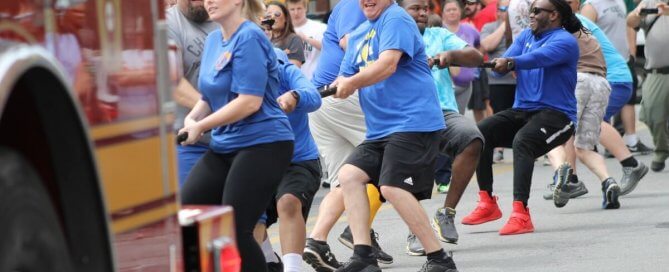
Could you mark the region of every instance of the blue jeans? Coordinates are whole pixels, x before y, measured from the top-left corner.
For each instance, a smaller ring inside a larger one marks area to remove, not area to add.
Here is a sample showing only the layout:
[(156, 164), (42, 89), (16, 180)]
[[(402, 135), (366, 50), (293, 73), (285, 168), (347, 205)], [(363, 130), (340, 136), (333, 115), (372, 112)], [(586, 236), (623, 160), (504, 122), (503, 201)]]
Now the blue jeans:
[(192, 168), (199, 160), (206, 151), (209, 150), (209, 147), (204, 145), (191, 145), (185, 146), (177, 145), (178, 172), (178, 176), (179, 188), (181, 188), (185, 182)]

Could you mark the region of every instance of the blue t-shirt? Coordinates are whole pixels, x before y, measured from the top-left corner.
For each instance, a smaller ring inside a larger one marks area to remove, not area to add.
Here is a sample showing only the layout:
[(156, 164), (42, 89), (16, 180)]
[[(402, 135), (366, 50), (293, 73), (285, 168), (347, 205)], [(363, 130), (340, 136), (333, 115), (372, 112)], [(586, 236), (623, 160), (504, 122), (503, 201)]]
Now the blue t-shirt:
[(347, 34), (351, 32), (366, 19), (360, 8), (358, 0), (341, 0), (332, 11), (327, 24), (327, 28), (323, 35), (322, 44), (322, 48), (319, 62), (312, 78), (312, 83), (317, 87), (319, 87), (331, 84), (338, 77), (341, 61), (345, 53), (339, 45), (339, 41)]
[[(423, 42), (424, 40), (426, 54), (431, 57), (441, 52), (453, 50), (459, 50), (465, 48), (468, 44), (451, 32), (444, 28), (438, 27), (434, 27), (432, 28), (426, 28), (423, 34)], [(455, 97), (453, 83), (448, 69), (440, 69), (434, 65), (431, 72), (435, 82), (441, 109), (445, 111), (449, 111), (460, 112)]]
[(259, 96), (264, 98), (259, 110), (251, 115), (239, 121), (212, 129), (211, 149), (218, 153), (231, 153), (248, 146), (279, 141), (294, 140), (293, 134), (288, 119), (281, 109), (276, 101), (279, 95), (280, 86), (279, 77), (279, 66), (271, 43), (260, 28), (254, 22), (244, 21), (228, 41), (224, 41), (220, 28), (209, 34), (205, 43), (200, 69), (198, 89), (202, 92), (202, 100), (206, 101), (213, 112), (217, 111), (241, 94)]
[(280, 67), (280, 93), (283, 94), (289, 91), (295, 91), (300, 95), (300, 99), (294, 111), (288, 114), (289, 121), (294, 133), (295, 139), (292, 162), (300, 162), (310, 160), (315, 160), (319, 158), (317, 146), (312, 136), (309, 128), (308, 113), (317, 110), (321, 105), (321, 96), (313, 85), (303, 74), (300, 69), (290, 62), (286, 53), (277, 48), (274, 48)]
[(629, 83), (633, 82), (631, 73), (624, 58), (620, 54), (610, 41), (604, 32), (594, 23), (580, 14), (576, 14), (576, 15), (583, 25), (589, 30), (599, 43), (605, 60), (607, 73), (607, 80), (612, 83)]
[(351, 76), (366, 68), (378, 59), (382, 52), (388, 50), (400, 50), (403, 54), (398, 64), (396, 72), (385, 80), (359, 90), (360, 104), (364, 114), (367, 128), (366, 139), (371, 140), (379, 139), (397, 132), (429, 132), (441, 130), (445, 127), (443, 116), (437, 95), (435, 84), (427, 63), (427, 57), (421, 35), (415, 22), (401, 7), (393, 3), (374, 21), (366, 21), (350, 34), (346, 53), (341, 65), (340, 73), (345, 76)]
[(515, 101), (512, 108), (531, 111), (545, 109), (552, 109), (565, 113), (576, 124), (576, 107), (575, 88), (577, 76), (577, 63), (579, 56), (579, 51), (576, 39), (568, 32), (561, 28), (555, 28), (535, 36), (529, 28), (522, 31), (505, 53), (503, 57), (513, 57), (515, 61), (515, 69), (517, 77), (517, 83)]

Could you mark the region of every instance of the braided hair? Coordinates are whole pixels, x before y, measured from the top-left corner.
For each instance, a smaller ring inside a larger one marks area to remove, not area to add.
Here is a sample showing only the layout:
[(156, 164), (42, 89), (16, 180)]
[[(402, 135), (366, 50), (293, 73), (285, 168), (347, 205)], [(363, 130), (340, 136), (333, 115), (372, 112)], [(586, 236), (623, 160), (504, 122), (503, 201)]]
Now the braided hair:
[(581, 22), (576, 16), (569, 5), (565, 0), (548, 0), (554, 6), (556, 11), (560, 15), (561, 19), (561, 26), (571, 33), (582, 32), (586, 33), (590, 33), (588, 29), (583, 26)]

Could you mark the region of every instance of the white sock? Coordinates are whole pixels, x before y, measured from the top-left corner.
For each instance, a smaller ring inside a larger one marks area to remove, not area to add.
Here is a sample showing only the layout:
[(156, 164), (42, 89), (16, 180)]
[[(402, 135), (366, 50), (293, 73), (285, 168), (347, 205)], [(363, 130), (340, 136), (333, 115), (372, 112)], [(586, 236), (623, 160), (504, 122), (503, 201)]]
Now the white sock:
[(623, 137), (623, 139), (627, 146), (635, 146), (638, 142), (639, 140), (637, 135), (635, 134), (625, 134)]
[(271, 244), (269, 241), (269, 239), (265, 239), (262, 244), (261, 248), (263, 252), (267, 263), (277, 263), (280, 261), (279, 260), (273, 249)]
[(299, 254), (293, 253), (290, 253), (283, 255), (282, 260), (283, 260), (284, 268), (284, 272), (299, 272), (301, 271), (302, 263), (302, 256)]

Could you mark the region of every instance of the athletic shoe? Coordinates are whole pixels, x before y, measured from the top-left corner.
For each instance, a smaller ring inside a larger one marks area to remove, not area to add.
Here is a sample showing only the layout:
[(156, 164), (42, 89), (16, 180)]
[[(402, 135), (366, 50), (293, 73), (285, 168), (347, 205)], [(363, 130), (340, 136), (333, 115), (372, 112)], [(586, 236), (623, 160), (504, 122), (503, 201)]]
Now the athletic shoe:
[(620, 182), (621, 191), (619, 195), (624, 195), (628, 194), (634, 190), (640, 180), (648, 173), (649, 169), (646, 165), (639, 161), (637, 167), (623, 167), (623, 176)]
[(456, 212), (454, 209), (445, 207), (437, 210), (433, 219), (432, 226), (436, 230), (438, 238), (443, 242), (457, 244), (459, 236), (455, 227), (454, 219)]
[(425, 251), (422, 245), (415, 235), (416, 234), (410, 233), (407, 238), (407, 242), (406, 251), (408, 255), (413, 256), (421, 256), (425, 255)]
[(353, 249), (353, 237), (349, 226), (348, 225), (340, 235), (338, 239), (338, 241), (347, 247), (351, 249)]
[(452, 257), (448, 256), (446, 260), (442, 261), (440, 261), (428, 260), (421, 268), (418, 272), (458, 272), (454, 262), (453, 263)]
[(665, 167), (665, 163), (664, 161), (660, 162), (652, 161), (651, 164), (651, 170), (655, 172), (661, 172)]
[(341, 267), (336, 270), (336, 272), (382, 272), (377, 263), (371, 264), (362, 260), (358, 256), (353, 255), (350, 260), (342, 265)]
[[(370, 236), (372, 243), (373, 254), (375, 255), (379, 263), (387, 264), (391, 264), (393, 261), (393, 257), (383, 251), (380, 247), (378, 243), (378, 234), (372, 228), (370, 231)], [(350, 227), (347, 226), (343, 232), (340, 235), (338, 239), (342, 244), (351, 249), (353, 249), (353, 239)]]
[[(565, 186), (569, 186), (570, 198), (571, 199), (587, 194), (589, 192), (583, 181), (579, 180), (573, 175), (570, 175), (570, 181)], [(547, 187), (547, 190), (542, 197), (546, 200), (552, 200), (555, 186), (555, 180), (554, 183), (549, 184)]]
[(493, 155), (493, 163), (498, 163), (504, 160), (504, 154), (503, 149), (498, 149), (500, 150), (496, 150)]
[(618, 198), (620, 192), (620, 188), (613, 178), (608, 178), (602, 183), (603, 201), (602, 205), (603, 209), (619, 209), (620, 205)]
[(303, 260), (314, 268), (318, 272), (330, 272), (334, 271), (342, 265), (336, 260), (334, 255), (331, 251), (329, 245), (326, 243), (321, 243), (311, 238), (306, 239), (306, 243), (303, 255)]
[(555, 189), (553, 195), (554, 205), (559, 208), (564, 207), (568, 202), (570, 198), (570, 192), (571, 186), (568, 186), (569, 181), (572, 173), (572, 167), (567, 163), (563, 163), (555, 172), (554, 178), (555, 184)]
[(653, 149), (648, 147), (639, 140), (636, 145), (632, 146), (627, 146), (630, 152), (633, 153), (638, 153), (642, 155), (646, 155), (652, 153), (653, 151)]
[(513, 211), (508, 221), (499, 232), (500, 235), (510, 235), (527, 233), (535, 231), (530, 216), (529, 209), (525, 207), (521, 201), (513, 201)]
[(393, 257), (383, 251), (378, 243), (379, 235), (372, 229), (371, 228), (370, 233), (372, 251), (378, 262), (384, 264), (392, 264), (393, 262)]
[(441, 194), (445, 194), (448, 193), (450, 187), (450, 183), (446, 184), (439, 184), (437, 187), (437, 192)]
[(502, 217), (502, 213), (497, 203), (497, 196), (490, 197), (486, 191), (479, 191), (479, 200), (476, 208), (468, 215), (462, 219), (462, 224), (469, 225), (476, 225), (481, 224), (487, 222), (496, 220)]

